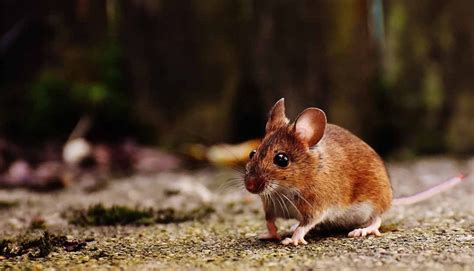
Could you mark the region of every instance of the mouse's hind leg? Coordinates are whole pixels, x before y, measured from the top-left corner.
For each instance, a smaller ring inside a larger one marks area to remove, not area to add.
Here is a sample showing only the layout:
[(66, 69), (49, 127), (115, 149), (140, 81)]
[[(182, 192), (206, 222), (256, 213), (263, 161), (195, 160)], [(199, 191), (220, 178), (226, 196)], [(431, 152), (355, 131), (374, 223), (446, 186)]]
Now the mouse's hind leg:
[(379, 230), (379, 228), (381, 224), (381, 220), (380, 216), (375, 216), (371, 221), (369, 225), (363, 228), (354, 229), (353, 231), (349, 232), (348, 236), (351, 237), (357, 237), (370, 235), (381, 236), (381, 234)]

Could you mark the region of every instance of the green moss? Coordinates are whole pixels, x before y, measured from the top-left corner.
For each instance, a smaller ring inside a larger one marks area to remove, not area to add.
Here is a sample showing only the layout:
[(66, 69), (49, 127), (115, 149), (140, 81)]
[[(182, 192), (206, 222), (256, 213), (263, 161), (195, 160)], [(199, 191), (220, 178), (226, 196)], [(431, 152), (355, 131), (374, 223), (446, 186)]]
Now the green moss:
[(40, 258), (45, 257), (55, 250), (59, 247), (62, 247), (68, 243), (66, 236), (60, 236), (52, 235), (45, 231), (42, 237), (37, 238), (33, 238), (29, 236), (24, 236), (20, 237), (16, 240), (4, 239), (0, 241), (0, 256), (4, 257), (9, 258), (17, 256), (27, 255), (31, 258)]
[(7, 209), (15, 207), (19, 205), (20, 204), (16, 201), (6, 201), (0, 200), (0, 210), (5, 209)]
[(179, 223), (192, 220), (201, 219), (214, 212), (214, 209), (208, 206), (194, 209), (190, 211), (177, 211), (170, 208), (157, 210), (132, 208), (124, 206), (119, 206), (105, 207), (101, 204), (97, 204), (92, 206), (85, 210), (78, 210), (74, 211), (70, 221), (72, 224), (84, 226), (90, 225), (94, 226), (131, 225), (149, 225), (155, 223), (163, 224), (174, 223)]
[(133, 209), (128, 207), (122, 206), (113, 206), (109, 208), (105, 207), (101, 204), (97, 204), (92, 206), (85, 210), (79, 210), (73, 212), (73, 217), (69, 220), (73, 224), (84, 226), (89, 225), (101, 226), (108, 225), (130, 225), (128, 224), (138, 225), (151, 224), (153, 221), (153, 210), (145, 210)]

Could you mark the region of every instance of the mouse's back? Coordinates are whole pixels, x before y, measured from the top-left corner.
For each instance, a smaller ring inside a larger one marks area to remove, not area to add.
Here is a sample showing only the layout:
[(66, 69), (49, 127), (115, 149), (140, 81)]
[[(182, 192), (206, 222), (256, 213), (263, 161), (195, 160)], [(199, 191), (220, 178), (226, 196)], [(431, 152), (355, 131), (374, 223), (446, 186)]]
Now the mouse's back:
[(392, 197), (391, 187), (386, 168), (382, 160), (376, 152), (367, 144), (359, 138), (345, 129), (333, 124), (327, 124), (324, 135), (318, 144), (313, 147), (311, 151), (319, 154), (321, 162), (315, 178), (334, 185), (326, 192), (331, 193), (337, 192), (339, 195), (338, 199), (340, 203), (346, 206), (367, 202), (371, 202), (376, 212), (380, 214), (390, 208)]

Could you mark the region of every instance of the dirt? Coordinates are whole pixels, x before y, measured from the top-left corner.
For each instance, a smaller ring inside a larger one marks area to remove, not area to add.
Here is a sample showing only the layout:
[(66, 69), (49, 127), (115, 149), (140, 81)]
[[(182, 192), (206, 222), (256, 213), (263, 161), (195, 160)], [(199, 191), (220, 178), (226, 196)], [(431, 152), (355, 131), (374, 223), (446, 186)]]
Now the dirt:
[[(474, 270), (474, 158), (462, 160), (436, 157), (388, 164), (395, 196), (406, 195), (422, 190), (461, 172), (472, 173), (464, 182), (450, 191), (418, 204), (401, 207), (394, 207), (383, 216), (382, 237), (348, 238), (346, 232), (311, 232), (307, 238), (308, 245), (295, 247), (282, 245), (277, 242), (261, 242), (256, 236), (264, 230), (264, 221), (259, 199), (243, 190), (238, 180), (232, 181), (237, 173), (223, 169), (206, 169), (189, 172), (162, 173), (150, 176), (137, 176), (111, 181), (99, 190), (91, 192), (80, 185), (51, 193), (41, 193), (22, 190), (0, 190), (0, 240), (8, 240), (9, 247), (21, 247), (23, 240), (29, 240), (36, 244), (45, 244), (44, 240), (56, 240), (42, 252), (34, 246), (17, 255), (0, 251), (0, 269), (41, 269), (52, 268), (60, 270), (65, 268), (84, 269), (127, 269), (131, 270), (162, 269), (318, 269), (344, 270), (369, 269)], [(97, 226), (93, 223), (71, 223), (71, 217), (78, 213), (87, 218), (91, 209), (101, 205), (98, 214), (108, 214), (107, 226)], [(128, 214), (140, 221), (144, 214), (148, 223), (124, 223), (120, 216)], [(278, 221), (279, 228), (285, 235), (294, 221)], [(160, 213), (164, 217), (167, 223), (159, 222)], [(40, 222), (41, 227), (34, 227)], [(113, 210), (112, 215), (107, 212)]]

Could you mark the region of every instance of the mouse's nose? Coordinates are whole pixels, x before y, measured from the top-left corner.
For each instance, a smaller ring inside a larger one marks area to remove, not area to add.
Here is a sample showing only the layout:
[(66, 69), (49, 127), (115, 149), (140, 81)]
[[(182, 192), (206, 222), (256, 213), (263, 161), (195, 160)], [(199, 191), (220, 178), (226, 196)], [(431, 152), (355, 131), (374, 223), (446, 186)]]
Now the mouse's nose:
[(262, 191), (264, 187), (264, 181), (255, 177), (249, 177), (245, 179), (245, 185), (247, 190), (252, 193), (258, 193)]

